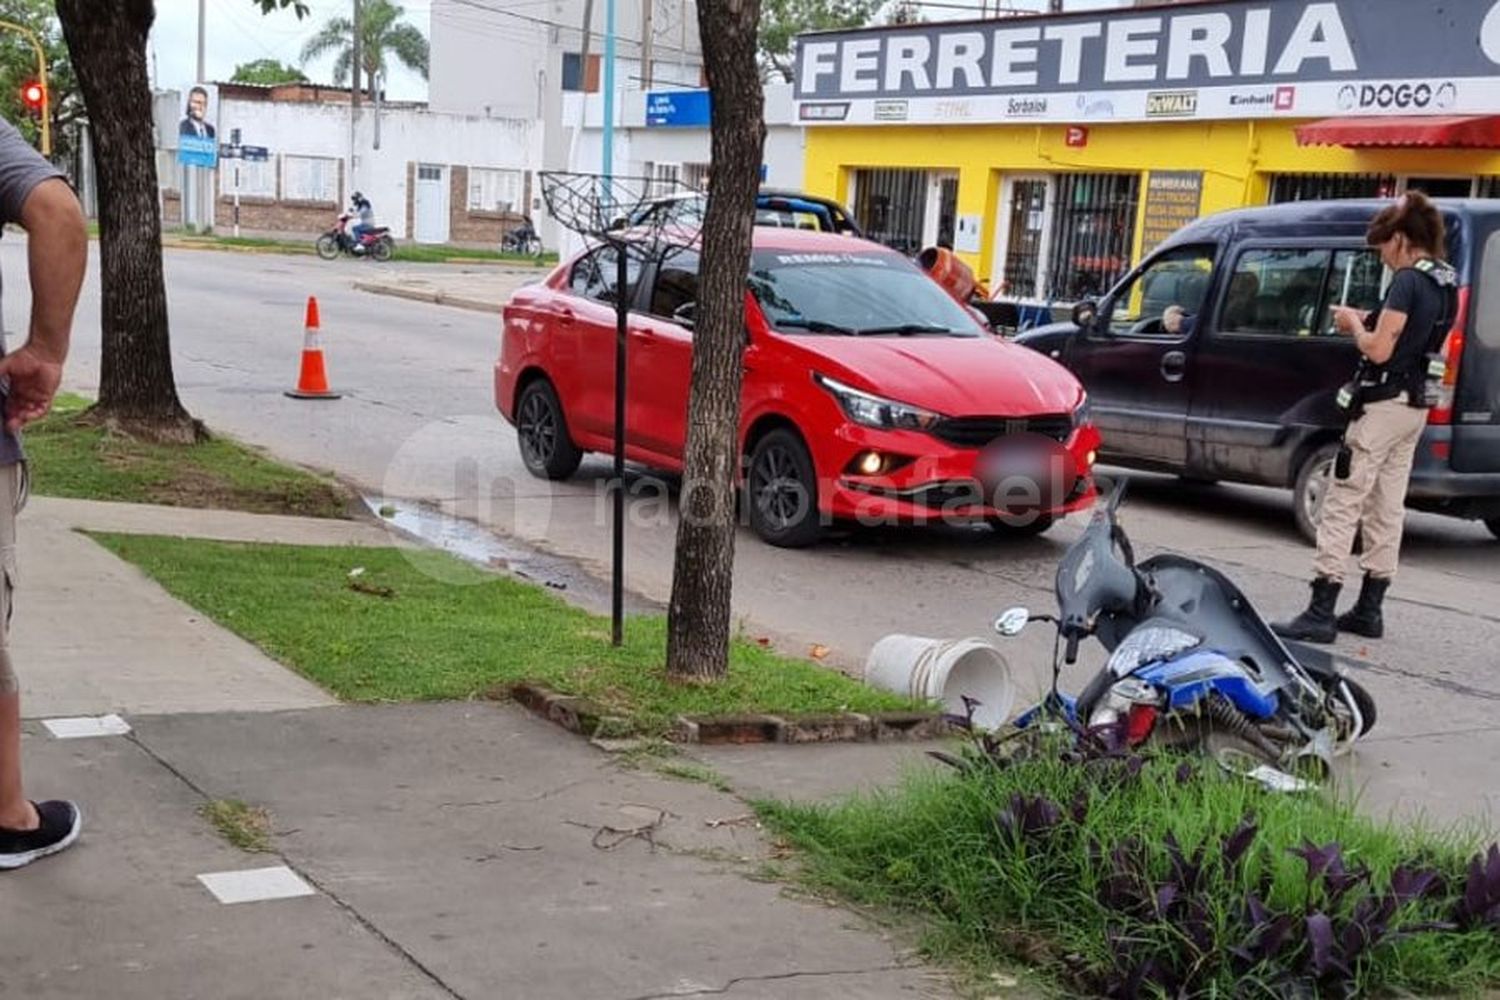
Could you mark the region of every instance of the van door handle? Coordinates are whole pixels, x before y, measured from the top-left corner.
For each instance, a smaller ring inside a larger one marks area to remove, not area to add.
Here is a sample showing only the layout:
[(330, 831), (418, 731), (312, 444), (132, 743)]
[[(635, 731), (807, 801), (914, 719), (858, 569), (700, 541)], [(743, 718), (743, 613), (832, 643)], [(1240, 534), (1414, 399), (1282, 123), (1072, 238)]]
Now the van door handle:
[(1186, 372), (1186, 354), (1181, 351), (1170, 351), (1162, 356), (1160, 368), (1160, 372), (1164, 380), (1171, 383), (1176, 383), (1182, 381)]

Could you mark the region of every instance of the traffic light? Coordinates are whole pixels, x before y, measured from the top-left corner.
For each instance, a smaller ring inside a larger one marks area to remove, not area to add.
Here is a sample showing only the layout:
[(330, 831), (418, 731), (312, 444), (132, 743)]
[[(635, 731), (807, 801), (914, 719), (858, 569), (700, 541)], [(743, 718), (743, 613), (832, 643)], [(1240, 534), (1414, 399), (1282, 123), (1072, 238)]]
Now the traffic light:
[(34, 114), (40, 115), (43, 109), (46, 95), (45, 88), (41, 83), (33, 81), (25, 85), (21, 92), (23, 102), (28, 111)]

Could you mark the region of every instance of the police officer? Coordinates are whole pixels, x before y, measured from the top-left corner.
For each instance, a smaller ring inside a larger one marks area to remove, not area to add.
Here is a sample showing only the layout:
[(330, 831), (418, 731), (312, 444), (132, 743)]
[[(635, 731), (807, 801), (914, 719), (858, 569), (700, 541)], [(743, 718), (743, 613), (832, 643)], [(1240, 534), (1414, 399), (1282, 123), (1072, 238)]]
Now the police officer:
[[(1367, 314), (1342, 306), (1334, 307), (1335, 329), (1354, 338), (1362, 357), (1355, 379), (1339, 393), (1339, 404), (1352, 416), (1321, 511), (1310, 606), (1293, 620), (1271, 626), (1282, 637), (1331, 644), (1340, 630), (1375, 639), (1383, 635), (1382, 601), (1396, 571), (1404, 518), (1404, 503), (1416, 447), (1444, 372), (1440, 352), (1457, 312), (1457, 273), (1442, 259), (1445, 243), (1443, 218), (1425, 194), (1413, 190), (1379, 212), (1368, 227), (1367, 240), (1394, 275), (1385, 298), (1375, 311)], [(1335, 617), (1336, 603), (1357, 530), (1363, 533), (1363, 585), (1353, 610)]]

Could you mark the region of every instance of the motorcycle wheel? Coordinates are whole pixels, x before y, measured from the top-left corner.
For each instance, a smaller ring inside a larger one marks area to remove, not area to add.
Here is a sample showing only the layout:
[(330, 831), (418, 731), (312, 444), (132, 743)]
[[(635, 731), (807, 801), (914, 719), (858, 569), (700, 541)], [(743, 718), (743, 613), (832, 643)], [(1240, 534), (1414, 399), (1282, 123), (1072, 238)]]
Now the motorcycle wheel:
[(1362, 728), (1356, 739), (1362, 737), (1372, 730), (1377, 720), (1377, 709), (1373, 698), (1360, 684), (1351, 678), (1346, 677), (1342, 679), (1347, 685), (1361, 716)]
[(381, 262), (385, 262), (390, 260), (393, 254), (393, 242), (387, 237), (383, 237), (371, 246), (370, 253), (374, 260)]
[(340, 247), (337, 238), (332, 234), (324, 234), (317, 239), (315, 245), (316, 251), (319, 257), (325, 260), (333, 260), (338, 256)]
[(526, 242), (525, 253), (530, 256), (536, 257), (540, 257), (544, 251), (539, 237), (533, 237)]

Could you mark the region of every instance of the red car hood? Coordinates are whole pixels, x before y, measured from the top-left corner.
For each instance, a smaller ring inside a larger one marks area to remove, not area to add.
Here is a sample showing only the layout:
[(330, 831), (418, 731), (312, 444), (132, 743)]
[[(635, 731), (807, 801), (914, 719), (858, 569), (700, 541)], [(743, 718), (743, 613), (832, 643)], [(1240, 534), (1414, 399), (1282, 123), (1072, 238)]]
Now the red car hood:
[(1017, 416), (1070, 412), (1081, 400), (1081, 387), (1075, 376), (1059, 364), (1030, 349), (986, 336), (967, 338), (921, 335), (909, 337), (892, 336), (848, 337), (829, 336), (785, 338), (813, 356), (810, 363), (814, 370), (875, 394), (951, 416)]

